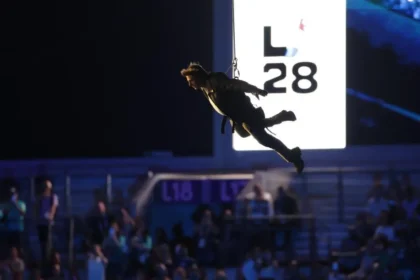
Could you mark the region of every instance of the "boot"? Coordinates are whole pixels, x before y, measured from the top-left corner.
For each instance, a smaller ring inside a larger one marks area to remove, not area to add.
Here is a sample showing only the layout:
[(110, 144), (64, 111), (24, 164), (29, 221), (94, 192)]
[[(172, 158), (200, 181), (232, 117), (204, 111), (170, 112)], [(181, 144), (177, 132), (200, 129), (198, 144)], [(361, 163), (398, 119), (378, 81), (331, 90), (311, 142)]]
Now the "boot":
[(297, 174), (301, 174), (304, 168), (304, 162), (301, 157), (301, 151), (299, 147), (297, 147), (288, 151), (284, 150), (281, 151), (283, 152), (279, 152), (279, 150), (276, 150), (277, 153), (286, 161), (291, 163), (295, 166)]
[(301, 151), (299, 147), (293, 148), (295, 149), (290, 149), (280, 140), (267, 133), (263, 130), (256, 130), (252, 135), (260, 144), (264, 146), (272, 149), (280, 155), (285, 161), (290, 162), (294, 164), (299, 174), (303, 171), (304, 166), (304, 162), (301, 158)]
[(291, 157), (294, 159), (290, 161), (294, 164), (294, 165), (298, 174), (301, 174), (304, 168), (304, 162), (301, 157), (301, 151), (299, 147), (298, 147), (291, 149)]
[[(290, 150), (283, 144), (284, 145), (278, 145), (275, 150), (285, 161), (292, 163), (295, 167), (298, 174), (301, 174), (304, 168), (304, 162), (301, 157), (301, 151), (299, 147), (294, 148)], [(280, 141), (279, 142), (282, 144)]]
[(267, 118), (265, 119), (265, 123), (266, 127), (270, 127), (281, 123), (285, 121), (296, 121), (296, 117), (294, 113), (291, 111), (286, 111), (284, 110), (279, 113), (273, 116), (274, 117)]

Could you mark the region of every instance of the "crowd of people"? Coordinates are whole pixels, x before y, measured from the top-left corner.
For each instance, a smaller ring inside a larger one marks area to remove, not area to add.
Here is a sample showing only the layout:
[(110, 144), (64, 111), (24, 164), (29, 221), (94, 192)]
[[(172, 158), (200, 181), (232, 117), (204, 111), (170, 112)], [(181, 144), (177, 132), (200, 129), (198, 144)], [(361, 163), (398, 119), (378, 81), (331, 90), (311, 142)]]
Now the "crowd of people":
[(341, 247), (336, 256), (334, 279), (351, 279), (355, 280), (372, 279), (390, 280), (405, 279), (420, 279), (420, 272), (418, 264), (420, 264), (420, 208), (419, 201), (415, 195), (415, 189), (412, 185), (408, 175), (403, 176), (402, 182), (393, 181), (389, 186), (382, 185), (382, 176), (378, 173), (375, 177), (374, 185), (368, 194), (366, 211), (358, 215), (353, 223), (349, 227), (348, 237), (342, 241)]
[[(342, 240), (341, 247), (332, 252), (331, 264), (324, 266), (319, 263), (313, 263), (309, 274), (304, 275), (296, 258), (294, 239), (303, 228), (299, 219), (276, 218), (280, 215), (295, 215), (299, 213), (299, 204), (296, 195), (280, 186), (274, 197), (257, 184), (241, 201), (221, 207), (219, 212), (208, 205), (198, 205), (191, 218), (194, 222), (193, 234), (185, 234), (182, 222), (172, 226), (172, 232), (168, 233), (162, 228), (150, 229), (146, 216), (133, 216), (129, 209), (122, 207), (114, 208), (103, 200), (98, 201), (84, 219), (82, 234), (82, 253), (86, 256), (87, 264), (82, 274), (70, 266), (66, 275), (72, 275), (73, 279), (83, 279), (86, 272), (88, 279), (190, 279), (229, 279), (226, 268), (235, 268), (235, 276), (245, 280), (262, 279), (286, 279), (290, 280), (311, 279), (337, 279), (369, 280), (420, 279), (420, 271), (417, 266), (420, 262), (420, 206), (408, 176), (404, 176), (402, 183), (394, 182), (387, 187), (382, 184), (382, 177), (377, 174), (373, 188), (368, 193), (366, 211), (357, 215), (356, 220), (348, 228), (348, 237)], [(36, 204), (36, 226), (41, 256), (36, 261), (24, 244), (27, 237), (25, 227), (26, 203), (20, 199), (18, 190), (14, 187), (9, 188), (9, 199), (0, 208), (3, 260), (0, 264), (0, 272), (15, 279), (24, 279), (25, 272), (32, 271), (32, 279), (64, 279), (65, 274), (56, 242), (53, 238), (59, 199), (53, 190), (51, 181), (45, 180)], [(279, 271), (278, 250), (285, 253), (287, 266)], [(212, 276), (207, 276), (209, 266), (213, 268)]]
[[(253, 190), (242, 203), (242, 208), (224, 204), (220, 213), (208, 205), (198, 205), (191, 218), (195, 224), (192, 236), (185, 235), (182, 223), (174, 224), (171, 233), (167, 233), (162, 227), (149, 231), (146, 217), (132, 217), (129, 209), (121, 207), (116, 208), (102, 200), (97, 201), (93, 208), (84, 219), (82, 229), (78, 228), (76, 235), (81, 233), (83, 246), (81, 250), (87, 258), (87, 273), (91, 280), (101, 276), (106, 275), (106, 279), (182, 279), (205, 279), (206, 268), (212, 267), (215, 279), (227, 279), (225, 268), (240, 267), (238, 274), (250, 274), (271, 267), (275, 259), (270, 247), (276, 247), (276, 234), (259, 222), (258, 227), (244, 227), (244, 222), (236, 223), (234, 217), (239, 208), (249, 213), (240, 213), (252, 217), (258, 217), (279, 214), (296, 214), (298, 210), (296, 199), (289, 195), (281, 186), (278, 190), (278, 196), (274, 199), (259, 186), (255, 186)], [(0, 207), (3, 261), (0, 268), (3, 275), (9, 275), (14, 279), (21, 279), (30, 272), (33, 279), (62, 279), (70, 274), (75, 279), (82, 277), (75, 269), (61, 262), (62, 257), (56, 249), (63, 243), (68, 243), (67, 234), (63, 234), (57, 226), (60, 222), (56, 216), (59, 208), (59, 196), (54, 192), (51, 180), (44, 180), (41, 185), (36, 201), (35, 219), (28, 217), (26, 202), (19, 197), (18, 189), (12, 186), (8, 189), (7, 198)], [(286, 231), (285, 242), (281, 245), (288, 253), (293, 254), (292, 233), (296, 224), (281, 222), (281, 227)], [(35, 225), (40, 251), (38, 256), (31, 251), (35, 245), (30, 242), (28, 224)], [(255, 268), (249, 269), (249, 264), (254, 257), (258, 260)], [(249, 230), (249, 228), (259, 228), (259, 230)]]
[[(238, 267), (238, 273), (249, 279), (260, 273), (273, 274), (272, 270), (276, 259), (273, 248), (284, 249), (291, 258), (293, 254), (293, 243), (292, 232), (299, 226), (294, 222), (281, 221), (277, 225), (285, 234), (283, 238), (285, 242), (278, 243), (277, 231), (259, 219), (257, 225), (249, 226), (250, 220), (245, 221), (235, 218), (237, 211), (233, 205), (225, 205), (218, 214), (209, 205), (199, 205), (191, 218), (195, 224), (193, 234), (188, 236), (185, 233), (181, 222), (173, 225), (170, 235), (162, 228), (157, 228), (153, 235), (149, 231), (144, 220), (140, 218), (132, 218), (126, 209), (120, 209), (117, 215), (110, 215), (104, 202), (100, 201), (93, 215), (89, 217), (91, 250), (90, 259), (99, 262), (106, 263), (106, 274), (109, 279), (137, 278), (142, 279), (206, 279), (206, 268), (215, 268), (215, 279), (227, 279), (225, 268)], [(277, 214), (297, 214), (298, 209), (296, 199), (286, 193), (282, 186), (278, 190), (278, 196), (273, 200), (268, 193), (264, 192), (260, 186), (255, 186), (252, 193), (243, 201), (247, 206), (239, 208), (250, 212), (246, 216), (251, 218), (267, 216)]]
[(34, 258), (30, 248), (30, 238), (28, 230), (29, 219), (27, 213), (27, 205), (24, 199), (20, 197), (18, 188), (12, 184), (5, 187), (1, 193), (0, 218), (0, 252), (1, 260), (0, 267), (1, 277), (16, 279), (24, 279), (25, 273), (29, 268), (34, 273), (30, 278), (39, 279), (53, 279), (60, 278), (63, 274), (60, 255), (52, 245), (53, 233), (53, 229), (56, 219), (56, 215), (59, 204), (58, 196), (53, 191), (53, 186), (51, 180), (43, 180), (40, 185), (41, 191), (36, 201), (35, 210), (36, 221), (35, 225), (37, 232), (39, 242), (40, 254), (40, 258)]

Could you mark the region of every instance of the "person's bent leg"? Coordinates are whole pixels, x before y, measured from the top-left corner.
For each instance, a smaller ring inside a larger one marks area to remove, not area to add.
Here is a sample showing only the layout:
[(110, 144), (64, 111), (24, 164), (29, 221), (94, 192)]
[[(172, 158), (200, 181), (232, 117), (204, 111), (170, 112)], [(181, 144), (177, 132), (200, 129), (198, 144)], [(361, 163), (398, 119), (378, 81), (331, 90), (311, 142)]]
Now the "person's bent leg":
[(285, 121), (295, 121), (296, 119), (296, 118), (295, 114), (291, 111), (286, 111), (284, 110), (279, 113), (269, 118), (265, 118), (264, 123), (265, 123), (265, 127), (271, 127), (275, 125), (280, 124)]

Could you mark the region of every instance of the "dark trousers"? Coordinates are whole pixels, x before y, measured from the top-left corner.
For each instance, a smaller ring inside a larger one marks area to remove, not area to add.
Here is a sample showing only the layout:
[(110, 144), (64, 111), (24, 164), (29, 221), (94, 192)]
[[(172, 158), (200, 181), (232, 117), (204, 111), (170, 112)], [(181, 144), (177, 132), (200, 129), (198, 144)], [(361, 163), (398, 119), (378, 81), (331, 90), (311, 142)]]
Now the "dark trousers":
[(295, 252), (294, 244), (295, 242), (296, 231), (291, 228), (289, 228), (284, 231), (284, 245), (283, 247), (287, 255), (287, 257), (291, 259), (294, 258)]
[(235, 130), (241, 137), (245, 138), (251, 135), (263, 146), (267, 147), (274, 150), (288, 162), (293, 162), (294, 160), (290, 150), (284, 143), (267, 132), (263, 123), (257, 121), (253, 122), (248, 122), (240, 123), (233, 121)]
[(8, 239), (7, 237), (9, 248), (13, 248), (14, 247), (20, 251), (22, 250), (22, 232), (18, 231), (9, 231), (8, 234)]
[(38, 225), (37, 227), (39, 240), (41, 249), (42, 260), (43, 262), (47, 262), (50, 260), (52, 248), (52, 226), (50, 225)]
[(106, 267), (106, 280), (119, 280), (123, 279), (124, 268), (122, 263), (118, 262), (109, 262)]
[[(276, 227), (273, 232), (273, 236), (276, 236), (274, 240), (276, 240), (275, 242), (275, 246), (277, 250), (279, 250), (283, 251), (286, 255), (286, 259), (288, 260), (292, 260), (295, 256), (295, 245), (296, 239), (299, 234), (299, 228), (293, 225), (289, 225), (285, 224), (287, 225), (281, 225)], [(278, 237), (280, 237), (281, 241), (279, 244), (278, 241)]]
[(92, 245), (102, 245), (103, 242), (105, 238), (105, 232), (103, 232), (99, 230), (95, 230), (91, 235), (91, 240), (90, 240)]

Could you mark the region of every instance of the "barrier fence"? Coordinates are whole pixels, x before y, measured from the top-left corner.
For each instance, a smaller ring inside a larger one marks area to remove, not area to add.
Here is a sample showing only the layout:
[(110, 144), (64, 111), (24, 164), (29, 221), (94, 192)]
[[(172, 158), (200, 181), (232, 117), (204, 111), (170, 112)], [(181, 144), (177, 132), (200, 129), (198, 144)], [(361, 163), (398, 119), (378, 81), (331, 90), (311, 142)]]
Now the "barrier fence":
[[(220, 235), (212, 248), (215, 258), (214, 262), (209, 263), (210, 266), (227, 266), (227, 264), (238, 266), (245, 256), (252, 248), (256, 246), (274, 253), (281, 250), (285, 255), (279, 258), (280, 262), (285, 264), (292, 259), (299, 259), (304, 262), (314, 262), (319, 260), (318, 247), (318, 242), (316, 234), (319, 228), (313, 215), (278, 215), (268, 218), (258, 218), (246, 216), (237, 216), (223, 220), (223, 228), (229, 228), (227, 234), (236, 238), (226, 239), (226, 234)], [(16, 219), (8, 218), (6, 213), (6, 217), (1, 220), (0, 227), (0, 245), (1, 259), (7, 259), (12, 247), (19, 248), (24, 258), (30, 263), (36, 262), (40, 264), (53, 258), (53, 253), (59, 253), (65, 267), (72, 268), (76, 264), (87, 261), (87, 255), (93, 251), (95, 245), (91, 243), (92, 231), (88, 217), (70, 216), (57, 218), (52, 224), (41, 223), (36, 219), (27, 218), (23, 219)], [(296, 233), (303, 234), (308, 233), (309, 237), (306, 245), (308, 254), (299, 256), (293, 254), (293, 245)], [(290, 233), (288, 237), (282, 236), (282, 242), (277, 242), (278, 234)], [(41, 234), (47, 234), (48, 238), (43, 240), (39, 239)], [(48, 229), (48, 233), (41, 231), (40, 226)], [(331, 252), (331, 243), (328, 239), (328, 251)], [(323, 261), (328, 260), (328, 256), (323, 256)], [(129, 236), (125, 244), (129, 247)], [(14, 225), (22, 225), (17, 229)], [(231, 259), (225, 258), (232, 255)], [(104, 237), (108, 234), (106, 230)]]

